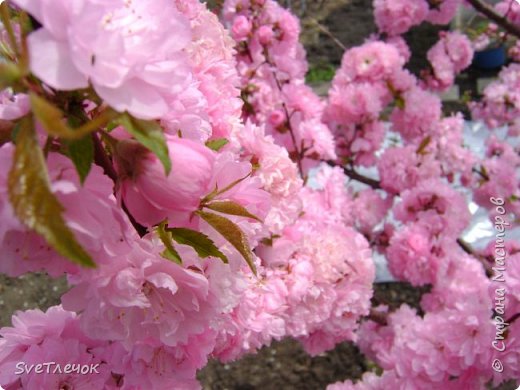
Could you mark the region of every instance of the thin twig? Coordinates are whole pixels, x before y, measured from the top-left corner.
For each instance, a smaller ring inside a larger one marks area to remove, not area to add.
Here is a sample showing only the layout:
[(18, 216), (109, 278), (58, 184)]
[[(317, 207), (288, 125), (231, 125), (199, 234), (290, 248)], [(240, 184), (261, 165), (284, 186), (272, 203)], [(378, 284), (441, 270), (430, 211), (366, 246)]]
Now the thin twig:
[(0, 18), (5, 29), (7, 33), (9, 42), (11, 46), (11, 48), (17, 57), (20, 53), (20, 50), (19, 50), (14, 30), (11, 23), (11, 19), (9, 13), (9, 8), (7, 3), (3, 3), (5, 4), (0, 5)]
[(344, 51), (346, 51), (347, 47), (326, 27), (321, 24), (317, 19), (310, 17), (309, 20), (313, 22), (317, 26), (319, 30), (326, 34), (329, 38), (331, 38), (334, 43), (340, 48)]
[[(282, 105), (287, 121), (286, 119), (287, 128), (290, 134), (291, 139), (296, 153), (296, 160), (299, 172), (301, 177), (306, 180), (304, 173), (302, 162), (303, 158), (303, 150), (299, 150), (294, 131), (290, 119), (290, 115), (287, 107), (285, 101), (282, 101)], [(283, 90), (280, 81), (277, 76), (275, 71), (272, 71), (272, 74), (278, 89), (283, 96)], [(275, 65), (271, 60), (268, 52), (266, 48), (265, 53), (266, 62), (273, 67), (275, 67)]]
[(469, 3), (479, 12), (500, 26), (505, 30), (514, 35), (518, 38), (520, 38), (520, 26), (513, 23), (507, 19), (507, 17), (501, 15), (491, 6), (485, 3), (480, 0), (468, 0)]
[(491, 264), (487, 261), (485, 257), (478, 254), (470, 244), (463, 239), (459, 238), (456, 240), (458, 245), (462, 248), (464, 252), (472, 256), (481, 262), (486, 272), (486, 274), (489, 278), (492, 274), (492, 269)]
[[(379, 181), (368, 177), (364, 176), (356, 171), (352, 168), (341, 166), (345, 175), (351, 179), (362, 183), (369, 186), (374, 189), (381, 189), (381, 185)], [(335, 167), (340, 166), (333, 161), (325, 161), (330, 166)]]

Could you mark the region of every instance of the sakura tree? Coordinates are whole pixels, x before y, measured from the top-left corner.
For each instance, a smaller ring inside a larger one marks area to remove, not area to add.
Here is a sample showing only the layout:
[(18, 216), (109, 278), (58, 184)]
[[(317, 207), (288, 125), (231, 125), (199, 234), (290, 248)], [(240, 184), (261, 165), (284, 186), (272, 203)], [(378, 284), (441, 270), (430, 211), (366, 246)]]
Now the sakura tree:
[[(374, 0), (374, 15), (379, 32), (346, 52), (325, 100), (304, 83), (307, 65), (297, 18), (273, 0), (225, 0), (218, 16), (196, 0), (13, 0), (0, 4), (1, 30), (0, 175), (0, 271), (12, 277), (35, 271), (67, 277), (70, 288), (57, 307), (15, 313), (12, 326), (0, 329), (0, 385), (8, 389), (200, 389), (194, 374), (212, 358), (228, 362), (285, 337), (297, 338), (311, 356), (321, 353), (344, 341), (353, 341), (379, 367), (354, 385), (351, 381), (329, 385), (329, 389), (481, 389), (520, 377), (520, 243), (508, 238), (520, 215), (519, 153), (520, 69), (518, 50), (520, 4), (508, 0), (491, 7), (480, 1)], [(468, 103), (473, 116), (492, 129), (481, 154), (466, 145), (463, 113), (445, 116), (439, 94), (453, 86), (457, 75), (469, 67), (482, 36), (472, 41), (463, 31), (443, 31), (426, 56), (431, 65), (417, 76), (406, 69), (411, 53), (402, 34), (421, 22), (448, 25), (459, 6), (473, 6), (512, 39), (511, 62), (478, 100)], [(385, 306), (371, 307), (377, 256), (384, 256), (394, 279), (429, 288), (418, 310), (405, 305), (394, 311)], [(462, 238), (471, 220), (469, 202), (485, 209), (497, 233), (484, 250), (476, 250)], [(80, 375), (86, 365), (95, 368), (95, 373)], [(508, 128), (504, 137), (497, 127)]]

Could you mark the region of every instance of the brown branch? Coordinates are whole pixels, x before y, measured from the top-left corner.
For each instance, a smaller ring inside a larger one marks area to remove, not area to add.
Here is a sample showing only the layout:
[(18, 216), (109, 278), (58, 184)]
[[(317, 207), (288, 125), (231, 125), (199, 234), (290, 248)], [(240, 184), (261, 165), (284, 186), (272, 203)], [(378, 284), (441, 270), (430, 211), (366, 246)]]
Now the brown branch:
[(492, 276), (492, 267), (491, 265), (484, 256), (478, 254), (471, 246), (471, 245), (461, 238), (456, 239), (457, 243), (460, 246), (464, 252), (480, 261), (484, 268), (488, 277)]
[(493, 7), (480, 0), (468, 0), (469, 3), (479, 12), (500, 26), (505, 30), (520, 39), (520, 26), (513, 23), (507, 19), (507, 17), (503, 16), (496, 12)]
[(514, 322), (519, 318), (520, 318), (520, 313), (517, 313), (515, 314), (511, 317), (505, 321), (506, 323), (510, 325)]
[[(286, 123), (293, 145), (295, 149), (297, 166), (301, 177), (306, 181), (307, 179), (304, 174), (302, 162), (304, 155), (303, 148), (299, 150), (294, 131), (292, 127), (291, 121), (291, 117), (287, 108), (285, 101), (282, 101), (282, 107), (284, 111), (286, 118)], [(280, 81), (277, 76), (275, 71), (272, 71), (272, 75), (279, 91), (283, 95), (283, 89)], [(273, 67), (277, 66), (271, 61), (268, 51), (265, 48), (265, 53), (266, 63)]]
[(341, 50), (346, 52), (347, 48), (331, 31), (320, 23), (317, 19), (310, 17), (309, 16), (309, 20), (315, 24), (318, 28), (321, 31), (327, 35)]
[[(381, 185), (379, 181), (362, 175), (356, 171), (352, 168), (342, 166), (343, 171), (347, 177), (351, 179), (362, 183), (369, 186), (374, 189), (381, 189)], [(334, 161), (325, 161), (328, 165), (333, 167), (338, 166)]]
[(381, 187), (380, 182), (374, 179), (363, 176), (353, 169), (347, 167), (343, 167), (343, 170), (346, 175), (350, 178), (354, 180), (358, 181), (371, 187), (374, 189), (381, 189)]
[(368, 316), (366, 317), (370, 320), (382, 326), (384, 326), (388, 325), (388, 321), (387, 319), (388, 313), (378, 311), (372, 308), (371, 308)]

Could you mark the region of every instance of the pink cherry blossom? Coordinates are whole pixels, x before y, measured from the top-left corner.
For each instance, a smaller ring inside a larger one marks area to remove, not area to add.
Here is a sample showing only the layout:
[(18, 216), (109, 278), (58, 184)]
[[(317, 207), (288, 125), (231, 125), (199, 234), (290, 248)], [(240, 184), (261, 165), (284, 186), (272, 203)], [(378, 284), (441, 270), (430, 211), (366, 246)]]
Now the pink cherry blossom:
[(395, 131), (399, 132), (406, 141), (413, 142), (421, 141), (426, 136), (433, 131), (434, 126), (436, 126), (441, 116), (441, 103), (438, 97), (430, 93), (419, 88), (415, 88), (404, 93), (402, 97), (403, 103), (403, 108), (398, 107), (394, 109), (391, 116), (391, 120)]
[[(39, 310), (31, 310), (24, 312), (19, 312), (13, 316), (13, 327), (5, 327), (0, 330), (0, 344), (2, 352), (0, 354), (0, 383), (4, 386), (17, 386), (29, 389), (54, 388), (58, 386), (69, 386), (81, 388), (104, 388), (104, 383), (110, 379), (110, 372), (106, 364), (92, 353), (92, 349), (101, 347), (103, 343), (89, 339), (81, 332), (76, 314), (65, 310), (60, 306), (55, 306), (50, 308), (44, 313)], [(97, 364), (98, 375), (82, 375), (75, 373), (63, 373), (65, 365), (70, 363), (86, 365)], [(39, 373), (34, 369), (29, 373), (22, 375), (14, 374), (19, 369), (17, 362), (23, 362), (28, 367), (47, 362), (55, 362), (50, 366), (51, 374), (46, 373), (47, 367), (43, 367), (43, 373)], [(61, 367), (59, 372), (57, 368), (58, 363)]]
[[(106, 262), (113, 255), (128, 252), (135, 237), (127, 218), (118, 207), (113, 192), (113, 184), (102, 172), (101, 168), (94, 166), (82, 186), (72, 162), (63, 156), (52, 152), (48, 157), (48, 163), (52, 190), (65, 208), (64, 219), (82, 246), (88, 250), (96, 263)], [(7, 172), (3, 171), (0, 174), (0, 192), (2, 196), (0, 202), (0, 210), (3, 222), (0, 231), (0, 242), (4, 256), (0, 266), (2, 272), (15, 276), (32, 271), (45, 270), (54, 277), (65, 273), (74, 274), (79, 271), (79, 267), (60, 256), (40, 237), (30, 231), (15, 218), (11, 205), (7, 201)], [(10, 166), (14, 149), (10, 143), (0, 148), (0, 156), (4, 166)]]
[(239, 15), (234, 21), (231, 30), (233, 38), (237, 40), (241, 40), (247, 37), (247, 36), (251, 31), (252, 27), (250, 22), (249, 19), (242, 15)]
[(191, 38), (189, 23), (176, 9), (173, 3), (162, 0), (154, 3), (152, 8), (145, 0), (133, 1), (128, 7), (112, 2), (99, 3), (92, 0), (83, 0), (73, 4), (63, 1), (53, 4), (52, 11), (48, 4), (31, 0), (16, 0), (15, 4), (29, 11), (44, 27), (32, 33), (28, 40), (32, 72), (54, 89), (69, 90), (87, 87), (90, 82), (98, 94), (119, 112), (127, 110), (136, 116), (147, 119), (162, 117), (168, 111), (168, 99), (176, 94), (189, 78), (189, 68), (186, 57), (182, 52)]
[(376, 23), (380, 31), (393, 35), (398, 35), (407, 32), (411, 27), (419, 24), (426, 19), (428, 12), (428, 3), (423, 0), (403, 1), (405, 0), (374, 0), (374, 14)]
[(431, 7), (425, 20), (434, 24), (448, 24), (456, 14), (457, 8), (461, 2), (460, 0), (443, 0), (436, 3), (434, 7)]
[(30, 108), (29, 97), (24, 94), (14, 94), (10, 91), (6, 89), (0, 92), (0, 119), (5, 120), (14, 120), (20, 118), (28, 113)]
[(439, 163), (431, 153), (425, 154), (417, 153), (417, 148), (411, 145), (404, 147), (394, 147), (386, 149), (378, 162), (378, 169), (382, 188), (391, 193), (397, 194), (404, 190), (415, 187), (420, 181), (439, 176), (441, 171)]
[(428, 221), (430, 228), (436, 234), (458, 234), (463, 231), (469, 222), (470, 216), (466, 201), (463, 195), (452, 188), (445, 183), (437, 179), (430, 179), (421, 182), (414, 188), (405, 191), (401, 194), (402, 200), (395, 208), (394, 213), (396, 218), (403, 223), (421, 221)]
[(393, 235), (390, 241), (389, 246), (386, 252), (389, 264), (389, 268), (393, 275), (402, 280), (408, 281), (414, 285), (420, 285), (432, 283), (436, 280), (437, 275), (440, 269), (446, 261), (444, 257), (438, 254), (441, 250), (443, 243), (436, 239), (434, 235), (427, 228), (420, 224), (411, 224), (402, 228)]

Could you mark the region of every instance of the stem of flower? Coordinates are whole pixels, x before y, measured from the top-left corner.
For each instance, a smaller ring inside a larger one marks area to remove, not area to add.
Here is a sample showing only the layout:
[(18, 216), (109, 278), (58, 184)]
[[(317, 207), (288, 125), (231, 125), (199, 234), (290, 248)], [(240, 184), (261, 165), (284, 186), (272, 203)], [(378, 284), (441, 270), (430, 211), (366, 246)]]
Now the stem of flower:
[[(99, 166), (103, 168), (105, 174), (113, 180), (116, 185), (118, 181), (118, 176), (115, 170), (111, 160), (108, 156), (103, 145), (100, 140), (96, 133), (92, 133), (92, 138), (94, 145), (94, 155), (95, 163)], [(131, 214), (124, 203), (122, 201), (122, 209), (127, 215), (130, 221), (141, 238), (147, 233), (147, 228), (139, 224)]]
[(8, 4), (4, 2), (0, 7), (0, 18), (7, 32), (10, 45), (17, 57), (21, 53), (18, 47), (14, 31), (12, 27), (11, 20), (10, 20)]

